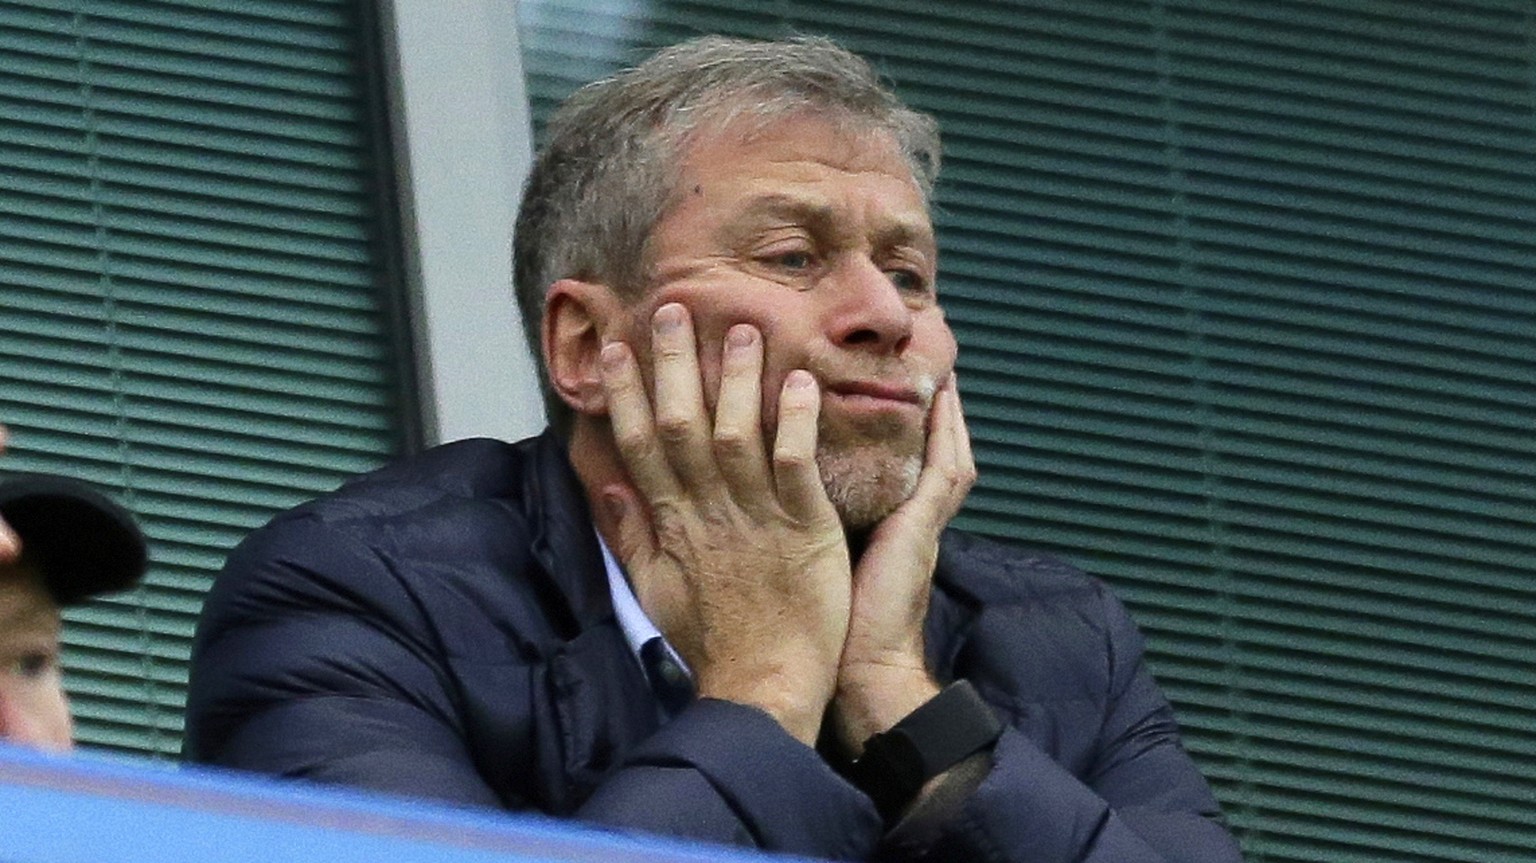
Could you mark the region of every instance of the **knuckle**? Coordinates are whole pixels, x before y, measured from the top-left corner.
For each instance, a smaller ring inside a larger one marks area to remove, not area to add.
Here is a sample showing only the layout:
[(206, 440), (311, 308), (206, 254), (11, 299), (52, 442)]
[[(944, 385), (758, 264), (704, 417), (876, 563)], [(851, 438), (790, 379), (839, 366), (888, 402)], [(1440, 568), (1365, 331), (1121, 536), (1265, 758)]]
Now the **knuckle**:
[(652, 350), (655, 364), (666, 365), (682, 362), (691, 357), (691, 352), (685, 344), (672, 339), (664, 339), (653, 343)]
[(714, 531), (730, 527), (734, 520), (732, 510), (726, 501), (711, 499), (706, 499), (698, 503), (697, 510), (697, 517), (700, 524), (706, 526)]
[(724, 457), (740, 457), (746, 455), (750, 447), (748, 435), (740, 427), (730, 426), (728, 427), (717, 427), (714, 431), (712, 442), (717, 456)]
[(729, 510), (717, 501), (707, 500), (689, 500), (685, 505), (681, 500), (670, 498), (653, 503), (653, 528), (659, 547), (690, 560), (696, 559), (701, 548), (707, 546), (708, 538), (729, 526), (732, 520)]
[(813, 456), (809, 453), (793, 449), (780, 448), (774, 449), (773, 460), (776, 466), (780, 468), (791, 469), (806, 468), (813, 462)]
[(690, 420), (686, 416), (671, 414), (666, 414), (657, 418), (657, 433), (665, 442), (679, 442), (688, 438), (692, 427)]
[(814, 408), (815, 403), (810, 396), (796, 392), (792, 392), (786, 395), (781, 403), (781, 413), (787, 413), (801, 415), (808, 413)]
[(804, 413), (812, 410), (819, 405), (820, 398), (813, 388), (786, 388), (780, 392), (780, 412)]
[(657, 501), (652, 503), (653, 519), (653, 527), (659, 547), (666, 549), (675, 549), (684, 545), (688, 534), (686, 522), (681, 516), (676, 506), (671, 501)]
[(978, 472), (973, 463), (959, 464), (949, 471), (951, 483), (968, 487), (972, 485), (978, 477)]
[(674, 535), (684, 529), (687, 521), (683, 506), (678, 498), (672, 495), (658, 495), (650, 504), (654, 528), (658, 535)]
[(969, 482), (964, 472), (956, 469), (949, 469), (942, 472), (943, 487), (954, 489), (965, 488)]
[(614, 428), (614, 435), (615, 442), (620, 451), (635, 454), (642, 454), (648, 452), (650, 448), (650, 436), (641, 429), (635, 428)]

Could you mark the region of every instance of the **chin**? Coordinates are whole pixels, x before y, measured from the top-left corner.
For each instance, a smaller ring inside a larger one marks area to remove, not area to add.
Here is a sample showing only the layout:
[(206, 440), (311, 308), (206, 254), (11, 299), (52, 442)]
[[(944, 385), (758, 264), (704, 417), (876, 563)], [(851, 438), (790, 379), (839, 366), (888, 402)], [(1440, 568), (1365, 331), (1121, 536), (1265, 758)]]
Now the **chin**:
[(823, 483), (846, 531), (856, 533), (869, 530), (891, 514), (915, 492), (922, 465), (921, 455), (879, 451), (872, 447), (861, 447), (856, 449), (824, 448), (817, 453), (817, 461)]

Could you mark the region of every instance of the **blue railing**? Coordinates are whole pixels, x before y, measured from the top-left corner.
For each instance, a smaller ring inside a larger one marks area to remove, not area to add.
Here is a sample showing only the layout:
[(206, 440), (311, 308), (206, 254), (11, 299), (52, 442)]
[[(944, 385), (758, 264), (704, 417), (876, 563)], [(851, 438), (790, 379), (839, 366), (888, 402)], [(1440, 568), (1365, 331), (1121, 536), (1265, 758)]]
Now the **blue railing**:
[(176, 768), (134, 764), (85, 753), (68, 756), (45, 755), (0, 744), (0, 863), (282, 863), (300, 861), (379, 863), (662, 863), (783, 863), (792, 859), (640, 836), (619, 835), (549, 818), (474, 810), (201, 768)]

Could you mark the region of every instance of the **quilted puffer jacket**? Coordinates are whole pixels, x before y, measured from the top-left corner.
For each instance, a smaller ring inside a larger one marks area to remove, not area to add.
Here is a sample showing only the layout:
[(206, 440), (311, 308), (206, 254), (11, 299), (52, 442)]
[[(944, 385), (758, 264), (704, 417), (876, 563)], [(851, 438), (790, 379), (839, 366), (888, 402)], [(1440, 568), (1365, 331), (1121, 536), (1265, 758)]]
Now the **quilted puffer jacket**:
[(869, 800), (763, 712), (733, 703), (702, 698), (663, 724), (651, 690), (616, 621), (591, 520), (561, 443), (547, 434), (514, 444), (481, 440), (448, 444), (360, 478), (336, 492), (278, 517), (238, 547), (208, 597), (195, 640), (185, 750), (191, 760), (281, 775), (839, 860), (1017, 861), (1021, 863), (1224, 863), (1240, 859), (1206, 784), (1181, 746), (1172, 713), (1143, 665), (1141, 638), (1121, 606), (1101, 584), (1060, 562), (951, 530), (943, 538), (926, 634), (931, 666), (940, 682), (966, 677), (1007, 723), (985, 777), (920, 846), (881, 844), (881, 822)]

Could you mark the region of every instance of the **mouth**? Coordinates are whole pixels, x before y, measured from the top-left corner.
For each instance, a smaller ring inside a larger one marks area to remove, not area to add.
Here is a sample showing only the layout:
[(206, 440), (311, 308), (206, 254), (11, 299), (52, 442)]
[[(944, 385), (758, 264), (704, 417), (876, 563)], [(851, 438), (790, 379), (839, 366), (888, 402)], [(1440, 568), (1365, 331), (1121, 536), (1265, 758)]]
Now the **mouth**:
[(844, 381), (824, 383), (824, 395), (830, 402), (855, 412), (925, 411), (931, 394), (921, 387), (905, 382), (863, 381)]

